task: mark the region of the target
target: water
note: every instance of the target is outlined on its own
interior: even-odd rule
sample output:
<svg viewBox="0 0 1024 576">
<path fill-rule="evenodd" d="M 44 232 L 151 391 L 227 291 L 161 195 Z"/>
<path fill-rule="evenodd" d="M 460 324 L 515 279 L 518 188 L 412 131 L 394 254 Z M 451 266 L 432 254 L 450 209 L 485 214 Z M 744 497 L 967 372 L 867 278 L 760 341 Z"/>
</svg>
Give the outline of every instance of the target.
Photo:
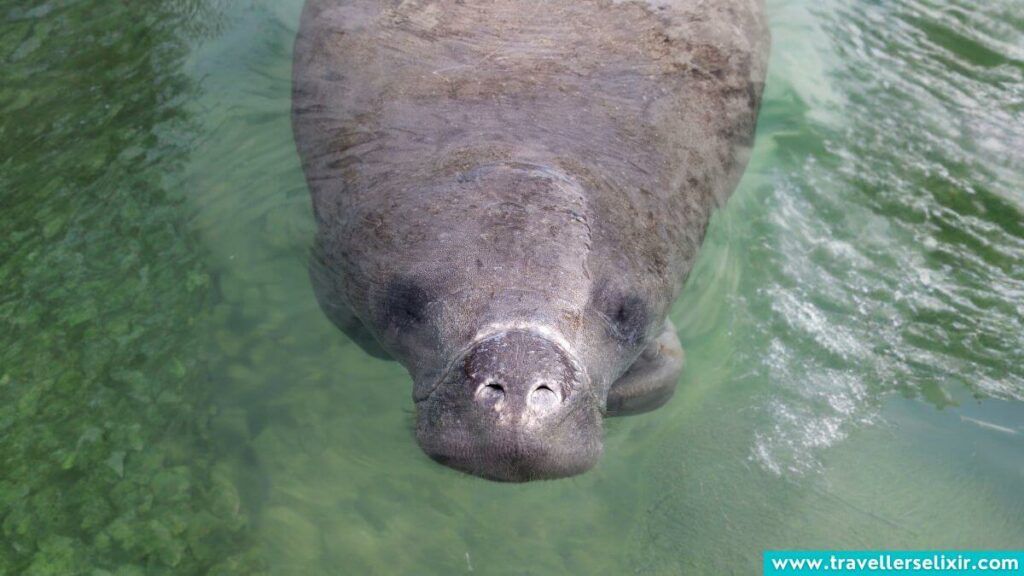
<svg viewBox="0 0 1024 576">
<path fill-rule="evenodd" d="M 413 443 L 411 384 L 398 365 L 368 358 L 330 325 L 316 306 L 304 268 L 314 224 L 289 125 L 290 55 L 301 1 L 180 0 L 151 5 L 81 1 L 0 1 L 0 445 L 0 574 L 357 574 L 756 573 L 765 547 L 1024 548 L 1024 14 L 1015 0 L 874 2 L 779 0 L 768 2 L 775 44 L 754 157 L 738 192 L 714 220 L 696 269 L 673 313 L 689 362 L 675 399 L 655 414 L 607 422 L 606 455 L 596 470 L 574 479 L 526 485 L 498 485 L 467 477 L 430 462 Z"/>
</svg>

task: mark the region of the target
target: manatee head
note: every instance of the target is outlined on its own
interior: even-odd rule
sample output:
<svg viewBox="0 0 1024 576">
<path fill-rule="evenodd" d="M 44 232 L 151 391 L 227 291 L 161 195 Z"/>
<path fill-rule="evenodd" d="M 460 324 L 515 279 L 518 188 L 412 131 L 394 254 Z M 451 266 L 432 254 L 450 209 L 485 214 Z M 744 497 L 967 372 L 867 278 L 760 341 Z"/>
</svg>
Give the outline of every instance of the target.
<svg viewBox="0 0 1024 576">
<path fill-rule="evenodd" d="M 468 473 L 503 482 L 566 477 L 594 466 L 602 451 L 602 415 L 609 386 L 629 367 L 663 319 L 672 295 L 637 251 L 645 247 L 628 228 L 632 219 L 618 222 L 603 213 L 616 212 L 559 171 L 531 165 L 500 163 L 486 165 L 428 184 L 420 181 L 382 191 L 373 206 L 349 206 L 339 236 L 319 238 L 327 267 L 338 270 L 349 305 L 384 348 L 410 371 L 414 381 L 417 441 L 433 460 Z"/>
</svg>

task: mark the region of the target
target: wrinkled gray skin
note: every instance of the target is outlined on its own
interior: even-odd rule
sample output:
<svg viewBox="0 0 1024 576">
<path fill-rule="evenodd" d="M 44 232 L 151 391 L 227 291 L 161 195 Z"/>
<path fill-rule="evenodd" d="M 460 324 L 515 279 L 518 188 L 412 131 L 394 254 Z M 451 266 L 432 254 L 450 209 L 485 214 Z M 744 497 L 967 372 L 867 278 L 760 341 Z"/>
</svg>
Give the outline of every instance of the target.
<svg viewBox="0 0 1024 576">
<path fill-rule="evenodd" d="M 311 274 L 318 299 L 328 316 L 370 353 L 399 360 L 413 376 L 419 445 L 435 460 L 460 470 L 495 480 L 518 481 L 573 475 L 592 467 L 602 451 L 602 417 L 656 409 L 672 395 L 684 358 L 667 314 L 695 259 L 712 211 L 730 196 L 746 164 L 764 79 L 768 40 L 760 0 L 389 0 L 307 0 L 295 49 L 293 120 L 296 140 L 312 195 L 318 230 Z"/>
</svg>

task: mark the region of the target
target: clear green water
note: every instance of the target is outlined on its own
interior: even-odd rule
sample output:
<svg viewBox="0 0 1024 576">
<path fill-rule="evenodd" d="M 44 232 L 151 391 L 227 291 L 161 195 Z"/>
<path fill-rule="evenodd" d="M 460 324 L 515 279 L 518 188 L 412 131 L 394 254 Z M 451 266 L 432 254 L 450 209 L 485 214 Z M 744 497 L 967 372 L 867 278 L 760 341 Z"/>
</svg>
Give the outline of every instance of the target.
<svg viewBox="0 0 1024 576">
<path fill-rule="evenodd" d="M 607 422 L 606 455 L 597 469 L 573 480 L 505 486 L 463 476 L 427 461 L 413 442 L 410 383 L 400 367 L 364 356 L 326 321 L 314 302 L 304 266 L 314 224 L 289 125 L 290 55 L 300 0 L 121 2 L 0 0 L 0 574 L 625 574 L 753 574 L 764 548 L 1024 548 L 1024 13 L 1018 0 L 770 1 L 774 49 L 754 157 L 740 189 L 715 220 L 691 281 L 673 314 L 690 360 L 675 400 L 655 414 Z"/>
</svg>

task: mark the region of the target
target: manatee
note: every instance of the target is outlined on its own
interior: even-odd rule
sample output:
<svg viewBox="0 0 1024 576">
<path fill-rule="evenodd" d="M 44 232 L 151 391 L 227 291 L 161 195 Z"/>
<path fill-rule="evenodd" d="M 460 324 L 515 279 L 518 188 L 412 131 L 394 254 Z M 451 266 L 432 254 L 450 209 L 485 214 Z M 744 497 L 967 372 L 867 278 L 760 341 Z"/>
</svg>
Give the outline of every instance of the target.
<svg viewBox="0 0 1024 576">
<path fill-rule="evenodd" d="M 296 143 L 310 191 L 317 228 L 309 268 L 315 293 L 326 316 L 370 354 L 399 361 L 412 376 L 416 440 L 427 455 L 446 466 L 496 481 L 526 481 L 570 476 L 591 469 L 602 453 L 602 417 L 642 413 L 663 405 L 672 395 L 683 366 L 683 351 L 668 313 L 692 267 L 711 215 L 732 194 L 748 159 L 764 80 L 769 41 L 761 0 L 306 0 L 294 52 L 292 121 Z"/>
</svg>

